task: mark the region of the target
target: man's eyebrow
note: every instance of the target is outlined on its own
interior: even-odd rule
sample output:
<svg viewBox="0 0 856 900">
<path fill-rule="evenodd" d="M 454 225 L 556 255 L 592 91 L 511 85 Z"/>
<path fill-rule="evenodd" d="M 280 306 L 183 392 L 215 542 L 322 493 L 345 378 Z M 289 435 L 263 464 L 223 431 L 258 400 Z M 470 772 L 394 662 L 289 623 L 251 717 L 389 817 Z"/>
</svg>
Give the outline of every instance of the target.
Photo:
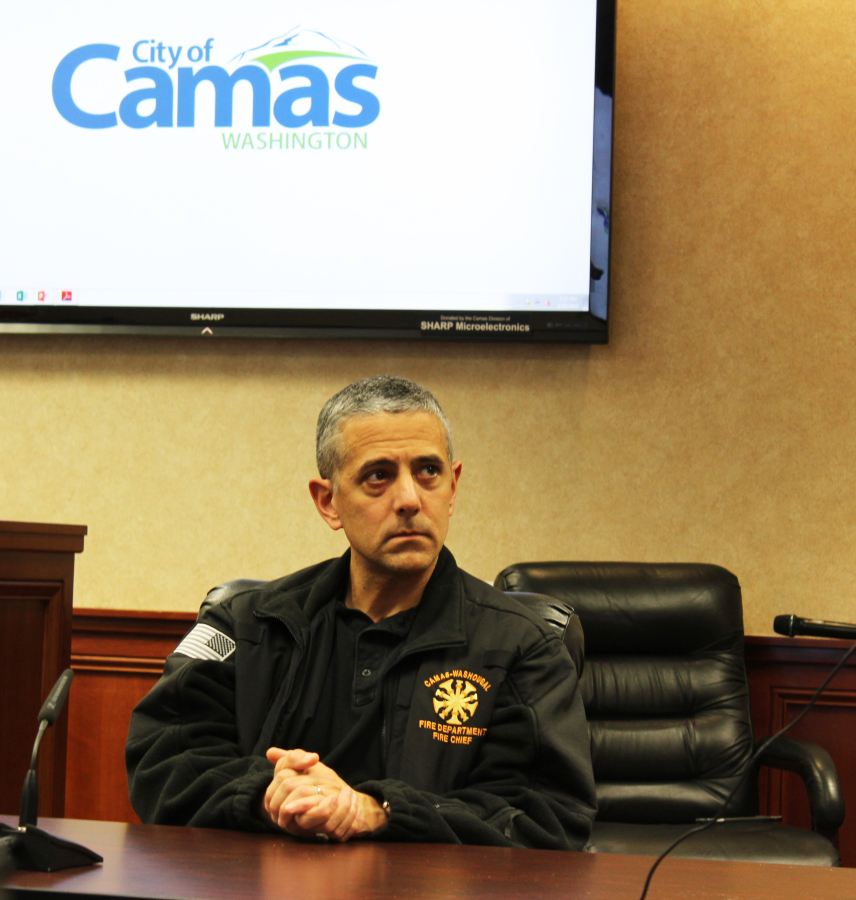
<svg viewBox="0 0 856 900">
<path fill-rule="evenodd" d="M 368 470 L 375 468 L 387 466 L 392 466 L 396 465 L 395 461 L 390 458 L 384 457 L 380 457 L 369 460 L 363 463 L 358 470 L 359 474 L 361 474 Z"/>
<path fill-rule="evenodd" d="M 440 455 L 433 454 L 419 457 L 415 461 L 417 464 L 422 465 L 430 464 L 442 467 L 445 463 L 444 458 Z"/>
<path fill-rule="evenodd" d="M 380 457 L 368 460 L 361 465 L 358 471 L 360 475 L 375 468 L 388 467 L 394 467 L 398 465 L 397 461 L 391 458 L 385 457 Z M 445 460 L 443 456 L 436 454 L 430 454 L 417 457 L 413 462 L 417 465 L 433 465 L 441 467 L 445 465 Z"/>
</svg>

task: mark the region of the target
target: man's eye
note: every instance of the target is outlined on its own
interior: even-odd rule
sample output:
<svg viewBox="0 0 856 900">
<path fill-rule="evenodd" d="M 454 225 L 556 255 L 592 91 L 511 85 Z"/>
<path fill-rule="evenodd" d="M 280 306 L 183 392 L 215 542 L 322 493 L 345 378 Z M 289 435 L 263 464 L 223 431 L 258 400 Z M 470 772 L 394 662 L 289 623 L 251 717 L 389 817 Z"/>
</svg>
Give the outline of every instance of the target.
<svg viewBox="0 0 856 900">
<path fill-rule="evenodd" d="M 423 475 L 430 477 L 435 477 L 439 475 L 441 470 L 438 466 L 434 465 L 428 465 L 422 468 Z"/>
<path fill-rule="evenodd" d="M 366 480 L 372 483 L 377 483 L 382 481 L 386 479 L 387 473 L 383 470 L 376 470 L 369 473 Z"/>
</svg>

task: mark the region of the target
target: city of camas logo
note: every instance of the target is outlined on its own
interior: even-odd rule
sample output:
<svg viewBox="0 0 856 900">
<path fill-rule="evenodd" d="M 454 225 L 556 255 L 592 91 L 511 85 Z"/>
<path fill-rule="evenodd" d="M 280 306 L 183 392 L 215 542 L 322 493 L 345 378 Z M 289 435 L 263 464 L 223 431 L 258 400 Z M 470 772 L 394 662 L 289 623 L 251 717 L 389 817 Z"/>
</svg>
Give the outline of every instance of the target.
<svg viewBox="0 0 856 900">
<path fill-rule="evenodd" d="M 471 744 L 474 737 L 480 737 L 487 733 L 487 728 L 471 726 L 467 724 L 475 714 L 479 704 L 477 685 L 487 692 L 491 686 L 484 677 L 472 672 L 459 670 L 434 675 L 423 683 L 429 688 L 436 686 L 431 699 L 434 712 L 439 720 L 419 720 L 419 728 L 431 731 L 433 739 L 446 743 L 457 744 Z"/>
<path fill-rule="evenodd" d="M 132 129 L 180 127 L 185 128 L 196 126 L 196 90 L 203 81 L 212 84 L 214 91 L 214 127 L 232 128 L 234 87 L 241 81 L 250 84 L 252 95 L 252 128 L 271 128 L 271 119 L 286 129 L 320 128 L 363 129 L 377 119 L 381 106 L 377 96 L 363 86 L 366 79 L 375 80 L 377 68 L 360 49 L 319 32 L 298 27 L 259 46 L 238 54 L 231 60 L 232 70 L 210 63 L 215 43 L 213 37 L 195 46 L 172 46 L 149 39 L 137 41 L 129 50 L 137 65 L 124 70 L 126 83 L 145 81 L 149 83 L 129 91 L 122 99 L 116 112 L 87 109 L 73 97 L 72 80 L 77 70 L 92 60 L 118 61 L 121 48 L 113 44 L 90 44 L 73 49 L 57 65 L 51 85 L 55 108 L 66 121 L 85 129 L 107 129 L 122 124 Z M 264 146 L 282 146 L 281 135 L 265 135 Z M 223 141 L 225 147 L 247 144 L 239 135 Z M 335 141 L 336 132 L 324 132 L 335 136 L 326 143 L 341 149 L 353 142 Z M 281 84 L 285 89 L 274 97 L 276 88 Z M 308 146 L 322 147 L 322 139 Z M 197 68 L 185 63 L 206 63 Z M 312 63 L 324 63 L 327 71 Z"/>
</svg>

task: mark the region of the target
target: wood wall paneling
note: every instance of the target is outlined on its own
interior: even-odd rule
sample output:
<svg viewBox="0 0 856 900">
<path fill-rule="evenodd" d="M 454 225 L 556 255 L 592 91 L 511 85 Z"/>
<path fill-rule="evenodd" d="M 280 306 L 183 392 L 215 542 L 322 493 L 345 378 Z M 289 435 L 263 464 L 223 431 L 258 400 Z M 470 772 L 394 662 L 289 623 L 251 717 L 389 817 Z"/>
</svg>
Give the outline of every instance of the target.
<svg viewBox="0 0 856 900">
<path fill-rule="evenodd" d="M 129 803 L 124 762 L 124 748 L 130 715 L 134 707 L 160 677 L 166 657 L 190 628 L 195 617 L 187 613 L 146 613 L 80 609 L 74 613 L 71 662 L 75 672 L 74 701 L 70 711 L 68 745 L 68 777 L 66 791 L 66 815 L 71 818 L 139 822 Z"/>
<path fill-rule="evenodd" d="M 29 767 L 31 753 L 37 730 L 37 716 L 46 693 L 45 684 L 56 678 L 48 661 L 59 657 L 55 640 L 45 640 L 55 636 L 56 628 L 50 628 L 48 623 L 57 618 L 56 607 L 62 600 L 62 584 L 58 582 L 23 582 L 1 581 L 0 586 L 0 633 L 3 645 L 0 655 L 0 682 L 4 687 L 0 696 L 0 757 L 4 762 L 3 774 L 0 778 L 0 809 L 6 812 L 18 811 L 24 777 Z M 53 771 L 56 738 L 55 727 L 47 732 L 42 742 L 39 767 L 40 799 L 48 808 L 53 808 Z"/>
<path fill-rule="evenodd" d="M 0 521 L 0 683 L 4 687 L 0 691 L 0 757 L 4 762 L 0 775 L 0 811 L 11 813 L 19 812 L 21 791 L 38 726 L 37 717 L 44 700 L 63 670 L 69 666 L 70 654 L 75 554 L 82 551 L 87 527 Z M 39 814 L 49 816 L 62 816 L 64 812 L 68 713 L 66 709 L 54 726 L 47 731 L 41 745 L 37 770 L 40 790 Z"/>
<path fill-rule="evenodd" d="M 852 850 L 856 843 L 856 780 L 846 762 L 856 751 L 853 723 L 856 719 L 856 692 L 831 689 L 817 704 L 806 719 L 796 725 L 790 733 L 795 737 L 813 741 L 827 749 L 839 763 L 838 767 L 845 798 L 850 798 L 850 816 L 846 818 L 839 834 L 839 845 L 845 849 L 847 865 L 856 866 L 856 857 Z M 791 820 L 809 821 L 808 796 L 798 776 L 790 772 L 778 773 L 770 772 L 768 786 L 771 814 L 782 814 Z M 772 700 L 775 719 L 783 725 L 794 720 L 804 710 L 813 694 L 813 689 L 774 689 Z"/>
<path fill-rule="evenodd" d="M 847 641 L 806 638 L 747 637 L 746 660 L 757 739 L 773 734 L 803 711 L 814 692 L 851 644 Z M 831 754 L 838 770 L 847 809 L 845 820 L 839 835 L 839 850 L 844 866 L 856 866 L 856 659 L 852 658 L 835 677 L 814 708 L 789 734 L 821 745 Z M 797 774 L 762 768 L 760 783 L 762 813 L 783 816 L 785 821 L 803 825 L 810 823 L 807 794 Z"/>
</svg>

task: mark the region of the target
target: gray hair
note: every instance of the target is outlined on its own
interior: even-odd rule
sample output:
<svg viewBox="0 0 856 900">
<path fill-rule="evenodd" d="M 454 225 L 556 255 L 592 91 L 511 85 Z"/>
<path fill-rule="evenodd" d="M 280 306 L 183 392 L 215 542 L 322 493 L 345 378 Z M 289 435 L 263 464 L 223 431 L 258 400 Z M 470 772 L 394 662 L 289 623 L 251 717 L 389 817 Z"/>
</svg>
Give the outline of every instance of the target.
<svg viewBox="0 0 856 900">
<path fill-rule="evenodd" d="M 326 402 L 318 418 L 316 434 L 316 456 L 319 473 L 322 478 L 335 481 L 343 463 L 341 441 L 341 432 L 346 420 L 355 416 L 368 416 L 380 413 L 425 412 L 435 415 L 442 425 L 445 433 L 447 454 L 451 465 L 453 458 L 453 446 L 451 426 L 438 402 L 431 393 L 414 382 L 401 377 L 382 375 L 371 377 L 351 384 L 340 391 Z"/>
</svg>

